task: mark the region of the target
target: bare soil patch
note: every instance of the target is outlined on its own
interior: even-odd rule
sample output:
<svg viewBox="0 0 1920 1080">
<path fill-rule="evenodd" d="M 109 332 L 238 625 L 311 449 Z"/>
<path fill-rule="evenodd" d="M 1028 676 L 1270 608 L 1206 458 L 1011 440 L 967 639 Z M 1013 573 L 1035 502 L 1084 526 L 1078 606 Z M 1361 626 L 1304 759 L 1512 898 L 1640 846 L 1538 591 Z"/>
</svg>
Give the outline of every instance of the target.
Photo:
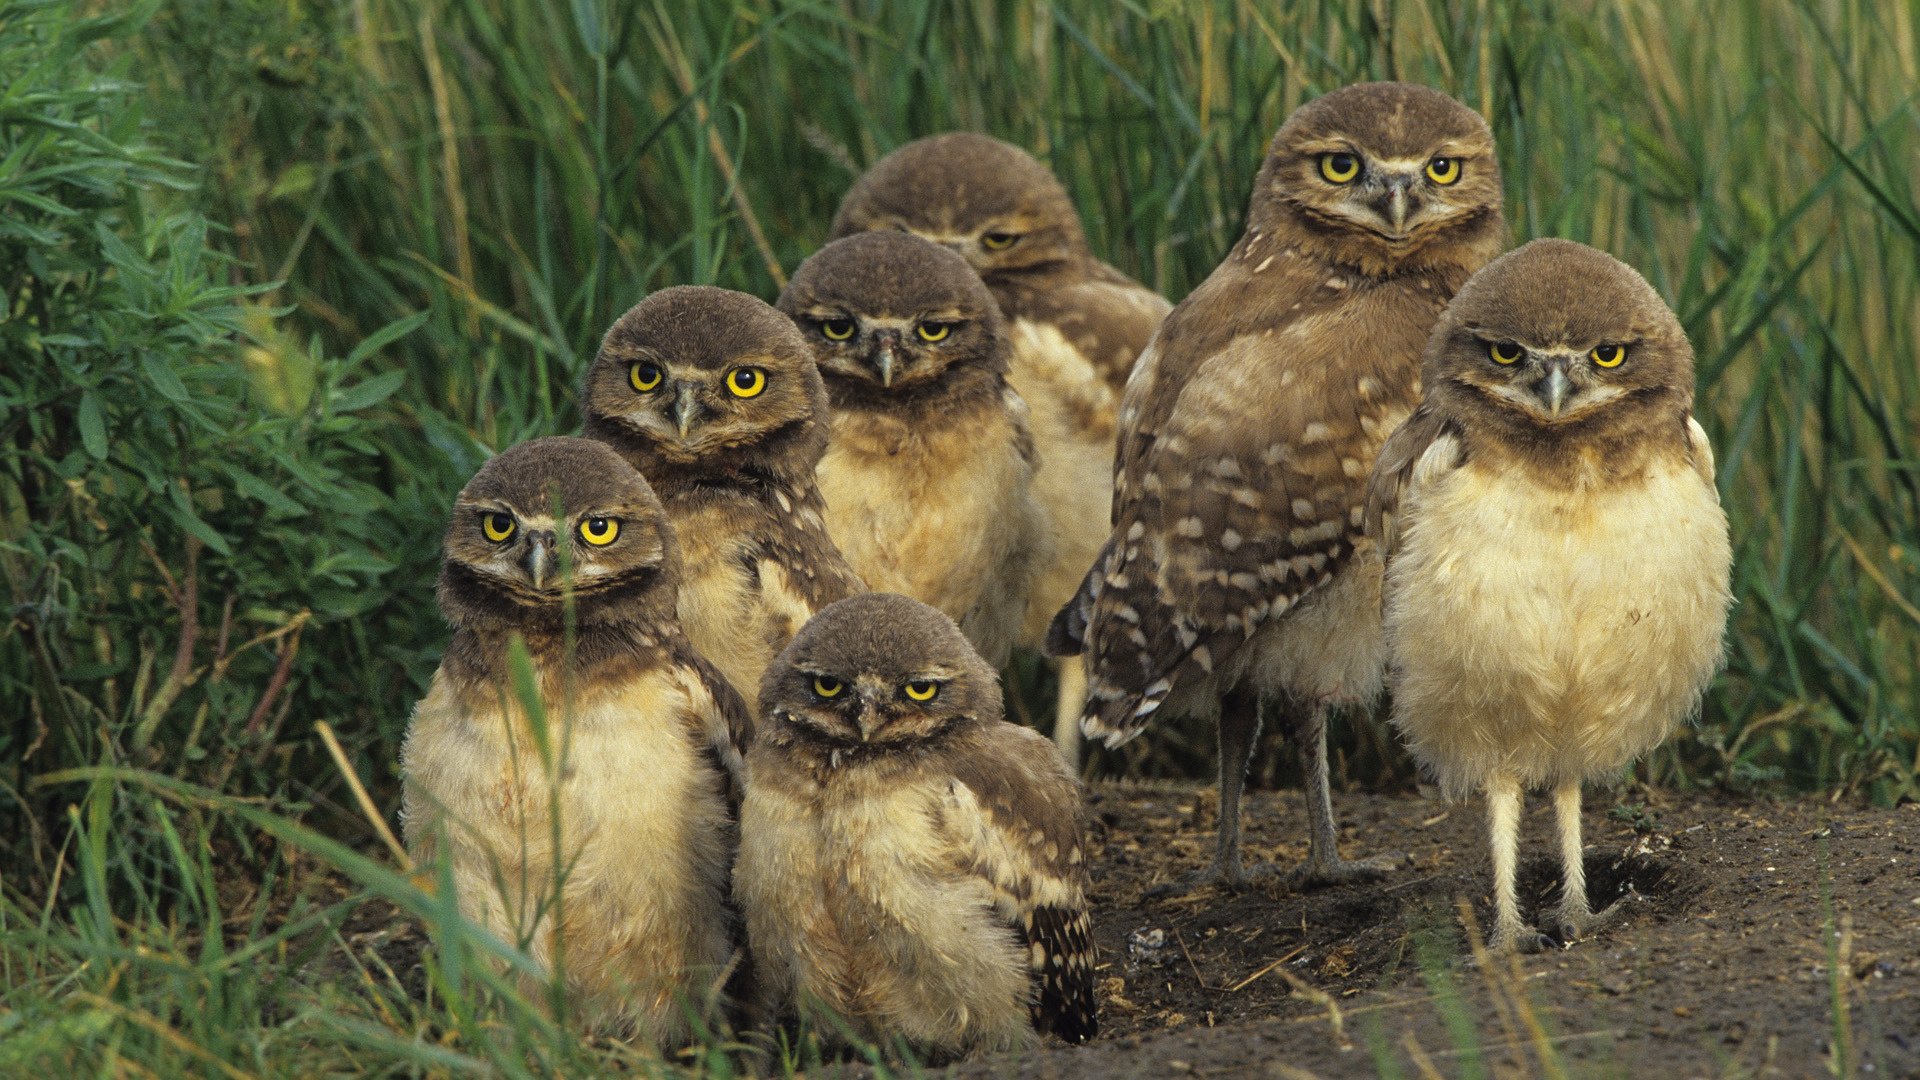
<svg viewBox="0 0 1920 1080">
<path fill-rule="evenodd" d="M 1098 1042 L 955 1066 L 952 1076 L 1090 1077 L 1432 1075 L 1551 1075 L 1548 1057 L 1575 1075 L 1829 1076 L 1839 1038 L 1860 1075 L 1920 1076 L 1920 807 L 1880 810 L 1812 801 L 1767 801 L 1636 792 L 1625 806 L 1601 793 L 1587 800 L 1587 873 L 1595 907 L 1626 897 L 1632 915 L 1603 935 L 1544 955 L 1476 961 L 1471 943 L 1491 914 L 1483 812 L 1477 803 L 1446 804 L 1408 796 L 1348 795 L 1337 799 L 1347 855 L 1405 852 L 1410 865 L 1382 882 L 1294 893 L 1271 881 L 1238 891 L 1216 887 L 1154 899 L 1147 891 L 1203 865 L 1211 853 L 1216 795 L 1210 788 L 1105 784 L 1088 791 L 1099 853 L 1094 870 L 1104 1029 Z M 1252 794 L 1247 816 L 1249 858 L 1291 867 L 1305 856 L 1306 817 L 1296 791 Z M 1545 916 L 1558 888 L 1549 805 L 1530 803 L 1523 830 L 1522 908 Z"/>
</svg>

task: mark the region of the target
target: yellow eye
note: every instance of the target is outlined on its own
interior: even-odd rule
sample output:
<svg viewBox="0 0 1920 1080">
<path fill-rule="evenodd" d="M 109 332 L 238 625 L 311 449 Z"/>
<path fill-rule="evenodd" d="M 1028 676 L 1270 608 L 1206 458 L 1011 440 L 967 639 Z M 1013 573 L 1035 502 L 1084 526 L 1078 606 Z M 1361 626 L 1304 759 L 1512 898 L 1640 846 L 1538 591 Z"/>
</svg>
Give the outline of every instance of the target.
<svg viewBox="0 0 1920 1080">
<path fill-rule="evenodd" d="M 726 380 L 728 388 L 733 395 L 740 398 L 752 398 L 764 391 L 766 384 L 766 376 L 762 369 L 750 367 L 740 367 L 730 372 Z"/>
<path fill-rule="evenodd" d="M 1354 180 L 1360 170 L 1360 161 L 1354 154 L 1342 152 L 1322 154 L 1319 160 L 1321 174 L 1328 181 L 1337 184 L 1345 184 Z"/>
<path fill-rule="evenodd" d="M 1436 184 L 1444 186 L 1453 184 L 1459 180 L 1461 173 L 1461 164 L 1458 158 L 1436 157 L 1431 159 L 1426 168 L 1426 176 Z"/>
<path fill-rule="evenodd" d="M 924 702 L 932 700 L 937 694 L 939 690 L 939 683 L 931 680 L 916 680 L 905 684 L 904 689 L 907 696 L 914 701 Z"/>
<path fill-rule="evenodd" d="M 637 362 L 630 368 L 630 383 L 640 393 L 650 392 L 659 386 L 663 377 L 660 367 L 648 362 Z"/>
<path fill-rule="evenodd" d="M 918 325 L 917 332 L 922 340 L 931 343 L 936 343 L 945 339 L 951 334 L 952 324 L 935 322 L 925 322 Z"/>
<path fill-rule="evenodd" d="M 1523 354 L 1521 347 L 1516 344 L 1508 342 L 1492 342 L 1488 347 L 1490 357 L 1497 363 L 1504 365 L 1510 365 L 1520 360 Z"/>
<path fill-rule="evenodd" d="M 819 698 L 828 699 L 836 697 L 844 690 L 844 684 L 839 680 L 825 676 L 817 676 L 813 683 L 813 691 Z"/>
<path fill-rule="evenodd" d="M 1603 368 L 1614 368 L 1623 363 L 1627 353 L 1626 346 L 1615 344 L 1602 344 L 1591 350 L 1590 356 L 1594 364 Z"/>
<path fill-rule="evenodd" d="M 1018 234 L 1003 232 L 990 232 L 982 235 L 981 242 L 986 249 L 995 251 L 1004 250 L 1011 247 L 1019 238 Z"/>
<path fill-rule="evenodd" d="M 582 538 L 590 544 L 596 546 L 604 546 L 612 543 L 618 536 L 620 525 L 617 519 L 602 517 L 592 517 L 580 522 L 579 531 Z"/>
<path fill-rule="evenodd" d="M 508 540 L 514 533 L 517 526 L 512 516 L 498 512 L 489 512 L 482 515 L 481 521 L 484 535 L 491 541 L 498 543 Z"/>
<path fill-rule="evenodd" d="M 822 334 L 830 340 L 837 341 L 845 341 L 852 337 L 856 328 L 854 320 L 846 318 L 833 318 L 820 321 L 818 325 Z"/>
</svg>

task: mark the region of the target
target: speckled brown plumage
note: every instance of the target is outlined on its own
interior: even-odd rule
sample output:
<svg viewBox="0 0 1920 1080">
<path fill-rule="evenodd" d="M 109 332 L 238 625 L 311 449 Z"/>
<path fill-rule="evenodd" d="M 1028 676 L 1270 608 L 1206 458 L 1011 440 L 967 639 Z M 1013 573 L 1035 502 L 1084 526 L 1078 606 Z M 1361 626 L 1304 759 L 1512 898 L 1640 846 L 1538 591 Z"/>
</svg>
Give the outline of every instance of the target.
<svg viewBox="0 0 1920 1080">
<path fill-rule="evenodd" d="M 1351 872 L 1336 856 L 1325 776 L 1324 723 L 1329 706 L 1367 703 L 1378 691 L 1381 662 L 1378 616 L 1379 560 L 1362 533 L 1366 484 L 1377 448 L 1415 406 L 1419 349 L 1447 299 L 1501 244 L 1500 181 L 1490 133 L 1478 115 L 1434 90 L 1402 84 L 1366 84 L 1331 93 L 1298 109 L 1276 135 L 1255 184 L 1245 233 L 1216 271 L 1168 317 L 1134 373 L 1121 413 L 1113 532 L 1074 600 L 1056 617 L 1048 643 L 1056 651 L 1089 656 L 1088 734 L 1118 745 L 1163 711 L 1220 713 L 1223 798 L 1220 850 L 1211 873 L 1239 877 L 1237 795 L 1263 697 L 1279 707 L 1301 746 L 1314 827 L 1308 877 L 1330 879 Z"/>
<path fill-rule="evenodd" d="M 1495 946 L 1533 948 L 1545 943 L 1519 916 L 1514 882 L 1520 800 L 1528 787 L 1554 788 L 1565 880 L 1558 916 L 1561 941 L 1591 930 L 1580 844 L 1580 788 L 1583 780 L 1607 780 L 1668 737 L 1692 713 L 1718 664 L 1729 596 L 1730 548 L 1706 435 L 1692 418 L 1693 358 L 1684 331 L 1658 294 L 1634 270 L 1591 248 L 1563 240 L 1538 240 L 1492 263 L 1464 286 L 1434 330 L 1424 351 L 1424 401 L 1382 451 L 1372 481 L 1369 529 L 1389 551 L 1384 618 L 1396 723 L 1414 755 L 1451 796 L 1485 790 L 1491 827 L 1496 903 Z"/>
<path fill-rule="evenodd" d="M 761 695 L 766 723 L 748 758 L 748 785 L 737 887 L 758 970 L 776 1010 L 831 1011 L 864 1040 L 888 1047 L 902 1040 L 921 1055 L 938 1058 L 1024 1046 L 1038 1029 L 1080 1043 L 1097 1033 L 1083 825 L 1077 784 L 1047 739 L 1003 720 L 997 678 L 945 615 L 906 597 L 874 592 L 823 610 L 769 668 Z"/>
<path fill-rule="evenodd" d="M 589 1027 L 664 1046 L 689 1037 L 683 1001 L 704 1001 L 707 988 L 732 962 L 735 930 L 726 897 L 743 752 L 752 732 L 745 706 L 724 679 L 692 651 L 674 620 L 677 550 L 658 501 L 641 477 L 602 444 L 552 437 L 519 445 L 491 460 L 460 493 L 448 528 L 438 597 L 455 634 L 430 690 L 414 713 L 402 752 L 404 834 L 414 859 L 427 867 L 446 857 L 461 912 L 546 965 L 555 964 L 555 934 L 565 941 L 564 979 Z M 539 732 L 515 691 L 507 651 L 514 638 L 525 641 L 546 726 Z M 538 983 L 523 988 L 534 999 L 546 993 Z"/>
<path fill-rule="evenodd" d="M 975 648 L 997 666 L 1004 664 L 1027 619 L 1032 589 L 1053 552 L 1047 521 L 1034 492 L 1035 454 L 1024 403 L 1005 381 L 1009 352 L 1003 319 L 983 284 L 961 257 L 909 233 L 863 233 L 830 244 L 800 266 L 778 302 L 812 347 L 832 400 L 832 436 L 818 472 L 829 532 L 857 572 L 873 589 L 902 593 L 941 609 L 956 621 Z"/>
<path fill-rule="evenodd" d="M 826 392 L 804 341 L 787 318 L 752 296 L 710 287 L 675 287 L 654 294 L 623 315 L 607 333 L 583 387 L 584 435 L 607 443 L 643 474 L 658 492 L 682 545 L 686 570 L 677 612 L 688 637 L 750 702 L 765 664 L 818 608 L 865 588 L 828 537 L 814 474 L 828 434 Z M 728 381 L 757 370 L 765 381 L 750 397 L 734 393 Z"/>
</svg>

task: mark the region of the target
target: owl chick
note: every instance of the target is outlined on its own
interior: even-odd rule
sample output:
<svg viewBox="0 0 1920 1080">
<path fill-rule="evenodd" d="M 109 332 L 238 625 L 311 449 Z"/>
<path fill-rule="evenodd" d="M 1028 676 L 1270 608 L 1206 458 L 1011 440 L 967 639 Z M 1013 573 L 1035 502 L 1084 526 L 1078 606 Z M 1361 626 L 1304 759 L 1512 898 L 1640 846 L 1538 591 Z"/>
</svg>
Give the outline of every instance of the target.
<svg viewBox="0 0 1920 1080">
<path fill-rule="evenodd" d="M 678 617 L 693 647 L 716 664 L 750 705 L 766 664 L 819 608 L 865 588 L 828 536 L 813 476 L 828 437 L 826 392 L 805 341 L 786 317 L 756 298 L 729 290 L 690 286 L 660 290 L 628 311 L 610 328 L 584 381 L 584 435 L 610 444 L 657 490 L 681 545 L 685 575 L 679 591 Z"/>
<path fill-rule="evenodd" d="M 905 597 L 875 592 L 842 601 L 818 614 L 769 668 L 761 693 L 766 725 L 749 754 L 736 894 L 746 918 L 756 970 L 777 1011 L 834 1016 L 864 1042 L 907 1045 L 919 1053 L 943 1057 L 1024 1046 L 1038 1029 L 1078 1044 L 1097 1034 L 1083 837 L 1078 785 L 1044 736 L 1004 721 L 997 677 L 945 614 Z"/>
<path fill-rule="evenodd" d="M 1160 712 L 1217 714 L 1222 798 L 1217 855 L 1198 880 L 1241 881 L 1239 803 L 1245 769 L 1259 730 L 1262 699 L 1278 709 L 1301 754 L 1310 822 L 1310 855 L 1298 878 L 1323 883 L 1381 871 L 1391 859 L 1349 864 L 1338 856 L 1329 790 L 1324 728 L 1329 705 L 1366 703 L 1381 683 L 1380 558 L 1362 531 L 1367 482 L 1378 447 L 1417 403 L 1419 350 L 1446 301 L 1501 243 L 1500 180 L 1491 134 L 1479 115 L 1435 90 L 1383 82 L 1338 90 L 1299 108 L 1277 132 L 1256 181 L 1245 233 L 1220 267 L 1170 314 L 1133 375 L 1121 416 L 1114 530 L 1074 600 L 1054 619 L 1050 649 L 1089 655 L 1091 688 L 1083 728 L 1113 746 L 1128 740 Z"/>
<path fill-rule="evenodd" d="M 1581 782 L 1608 779 L 1661 742 L 1694 710 L 1721 660 L 1732 561 L 1726 521 L 1716 492 L 1712 449 L 1691 413 L 1694 381 L 1692 350 L 1676 317 L 1640 275 L 1608 255 L 1576 243 L 1545 238 L 1494 261 L 1465 285 L 1437 325 L 1424 353 L 1422 404 L 1382 449 L 1372 481 L 1369 526 L 1388 550 L 1385 625 L 1396 728 L 1451 797 L 1484 788 L 1488 804 L 1496 899 L 1495 946 L 1536 949 L 1546 941 L 1521 921 L 1515 898 L 1516 835 L 1524 788 L 1553 788 L 1564 874 L 1557 928 L 1563 941 L 1574 940 L 1594 924 L 1586 893 L 1580 830 Z"/>
<path fill-rule="evenodd" d="M 964 256 L 983 279 L 1007 320 L 1012 352 L 1009 381 L 1032 408 L 1032 429 L 1041 460 L 1035 486 L 1056 547 L 1037 584 L 1023 643 L 1040 646 L 1052 614 L 1071 598 L 1109 533 L 1115 410 L 1130 371 L 1170 307 L 1164 298 L 1091 255 L 1075 206 L 1053 173 L 1025 150 L 982 134 L 951 133 L 912 142 L 883 158 L 861 177 L 842 202 L 831 230 L 835 238 L 869 230 L 907 230 L 947 246 Z M 1056 740 L 1070 757 L 1078 757 L 1078 716 L 1084 701 L 1085 671 L 1077 658 L 1063 658 Z"/>
<path fill-rule="evenodd" d="M 455 633 L 427 695 L 415 710 L 402 751 L 404 834 L 414 860 L 431 864 L 444 846 L 460 912 L 510 943 L 522 943 L 548 971 L 558 966 L 591 1028 L 668 1046 L 689 1037 L 687 1010 L 703 1001 L 731 961 L 733 946 L 726 894 L 735 836 L 732 800 L 751 727 L 742 699 L 690 647 L 674 619 L 678 555 L 659 503 L 642 477 L 601 444 L 574 438 L 543 438 L 515 446 L 487 463 L 457 497 L 445 542 L 438 603 Z M 507 651 L 512 638 L 523 640 L 532 663 L 544 721 L 532 720 L 512 689 Z"/>
<path fill-rule="evenodd" d="M 1002 317 L 983 283 L 960 256 L 906 232 L 863 233 L 830 244 L 801 264 L 778 302 L 811 344 L 832 404 L 832 432 L 818 472 L 829 532 L 858 574 L 875 590 L 903 593 L 938 608 L 955 620 L 975 649 L 997 667 L 1005 664 L 1022 630 L 1035 580 L 1052 553 L 1044 512 L 1033 491 L 1036 458 L 1024 403 L 1004 380 L 1009 356 Z"/>
</svg>

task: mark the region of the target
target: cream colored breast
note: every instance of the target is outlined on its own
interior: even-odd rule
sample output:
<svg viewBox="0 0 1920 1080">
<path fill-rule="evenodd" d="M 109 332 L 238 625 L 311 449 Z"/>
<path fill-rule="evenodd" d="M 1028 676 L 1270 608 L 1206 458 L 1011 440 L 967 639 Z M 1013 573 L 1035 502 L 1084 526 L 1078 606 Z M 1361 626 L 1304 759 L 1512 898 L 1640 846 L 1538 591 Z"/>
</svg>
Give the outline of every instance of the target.
<svg viewBox="0 0 1920 1080">
<path fill-rule="evenodd" d="M 779 618 L 784 625 L 787 613 L 763 611 L 763 588 L 757 588 L 743 560 L 748 543 L 726 507 L 705 506 L 676 513 L 673 524 L 681 549 L 682 574 L 676 608 L 685 634 L 697 652 L 717 667 L 752 709 L 757 699 L 761 675 L 777 649 L 773 642 L 780 636 L 769 629 L 769 620 Z"/>
<path fill-rule="evenodd" d="M 1700 693 L 1718 665 L 1729 594 L 1730 551 L 1724 515 L 1713 491 L 1684 460 L 1657 461 L 1643 481 L 1606 488 L 1559 490 L 1516 471 L 1498 473 L 1471 465 L 1416 481 L 1405 501 L 1399 544 L 1388 572 L 1385 621 L 1397 722 L 1415 752 L 1456 795 L 1477 785 L 1492 768 L 1510 769 L 1532 784 L 1565 776 L 1604 777 L 1662 741 L 1696 707 Z"/>
<path fill-rule="evenodd" d="M 856 573 L 875 591 L 898 592 L 938 608 L 956 620 L 989 662 L 1002 662 L 1021 624 L 1034 571 L 1032 552 L 1044 539 L 1032 489 L 1033 469 L 1020 454 L 1014 424 L 1005 413 L 986 410 L 953 425 L 909 430 L 892 423 L 881 433 L 864 429 L 864 417 L 835 416 L 833 437 L 818 470 L 818 485 L 825 503 L 828 532 Z"/>
<path fill-rule="evenodd" d="M 954 1048 L 1015 1046 L 1030 1034 L 1025 1005 L 1029 985 L 1024 955 L 993 913 L 993 890 L 985 880 L 960 869 L 968 862 L 939 827 L 936 808 L 948 793 L 944 778 L 869 784 L 851 771 L 834 788 L 799 791 L 790 783 L 750 783 L 742 817 L 742 848 L 737 878 L 755 949 L 784 993 L 817 999 L 873 1035 L 900 1034 L 915 1042 Z"/>
<path fill-rule="evenodd" d="M 1053 553 L 1039 573 L 1022 636 L 1023 643 L 1038 645 L 1055 613 L 1073 597 L 1108 536 L 1112 496 L 1116 398 L 1090 362 L 1052 325 L 1017 318 L 1011 328 L 1014 360 L 1008 381 L 1031 407 L 1031 430 L 1039 457 L 1033 484 L 1035 497 L 1053 545 Z"/>
<path fill-rule="evenodd" d="M 402 756 L 407 782 L 405 823 L 410 849 L 423 856 L 435 827 L 444 820 L 461 910 L 509 941 L 526 940 L 536 960 L 549 964 L 555 915 L 567 926 L 569 982 L 585 996 L 581 1004 L 595 1026 L 619 1031 L 633 1024 L 644 1037 L 671 1040 L 686 1032 L 675 999 L 717 972 L 731 953 L 722 900 L 727 871 L 729 818 L 717 774 L 702 747 L 685 672 L 667 667 L 614 687 L 584 689 L 572 707 L 550 702 L 546 754 L 518 703 L 463 713 L 443 674 L 417 712 Z"/>
</svg>

